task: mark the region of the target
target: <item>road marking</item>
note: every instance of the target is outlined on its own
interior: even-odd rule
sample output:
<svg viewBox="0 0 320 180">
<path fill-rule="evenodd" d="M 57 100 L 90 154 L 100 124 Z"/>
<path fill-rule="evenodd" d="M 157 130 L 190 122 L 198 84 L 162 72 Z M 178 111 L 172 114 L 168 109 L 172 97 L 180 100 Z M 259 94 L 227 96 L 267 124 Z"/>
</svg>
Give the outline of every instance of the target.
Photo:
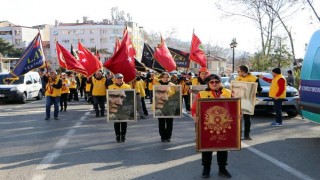
<svg viewBox="0 0 320 180">
<path fill-rule="evenodd" d="M 86 112 L 85 114 L 86 115 L 81 117 L 79 122 L 78 122 L 68 131 L 66 133 L 54 146 L 53 149 L 53 151 L 49 153 L 44 157 L 40 163 L 36 168 L 37 171 L 45 170 L 51 166 L 52 162 L 60 156 L 62 151 L 62 148 L 66 146 L 72 136 L 76 132 L 76 128 L 80 128 L 83 123 L 83 121 L 88 117 L 86 116 L 90 114 L 90 112 Z M 45 174 L 41 174 L 37 172 L 33 175 L 32 180 L 42 180 L 46 178 L 46 176 Z"/>
<path fill-rule="evenodd" d="M 242 147 L 246 148 L 250 151 L 261 157 L 266 160 L 281 168 L 286 171 L 295 176 L 301 179 L 312 180 L 314 179 L 308 176 L 309 175 L 303 174 L 304 173 L 298 171 L 298 170 L 293 168 L 278 160 L 256 149 L 247 144 L 242 142 Z"/>
<path fill-rule="evenodd" d="M 178 146 L 176 146 L 171 148 L 165 149 L 168 150 L 175 150 L 184 148 L 188 147 L 195 146 L 195 143 L 188 143 L 190 144 L 186 144 Z"/>
</svg>

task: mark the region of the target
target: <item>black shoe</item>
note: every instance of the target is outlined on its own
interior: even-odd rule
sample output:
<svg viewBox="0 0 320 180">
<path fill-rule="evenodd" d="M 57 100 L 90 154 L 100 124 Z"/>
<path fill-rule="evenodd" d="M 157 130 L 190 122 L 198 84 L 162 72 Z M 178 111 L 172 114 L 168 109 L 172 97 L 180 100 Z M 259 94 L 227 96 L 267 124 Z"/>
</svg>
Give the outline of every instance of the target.
<svg viewBox="0 0 320 180">
<path fill-rule="evenodd" d="M 49 120 L 50 118 L 51 117 L 46 117 L 45 120 Z"/>
<path fill-rule="evenodd" d="M 66 109 L 64 109 L 64 112 L 66 112 Z"/>
<path fill-rule="evenodd" d="M 229 178 L 231 178 L 232 177 L 230 173 L 225 169 L 220 169 L 218 175 L 222 177 Z"/>
<path fill-rule="evenodd" d="M 54 117 L 54 120 L 59 120 L 59 117 Z"/>
<path fill-rule="evenodd" d="M 116 137 L 116 142 L 118 143 L 122 142 L 120 140 L 120 136 L 118 134 Z"/>
<path fill-rule="evenodd" d="M 121 135 L 121 142 L 125 142 L 126 140 L 125 135 Z"/>
<path fill-rule="evenodd" d="M 252 140 L 252 138 L 248 135 L 249 136 L 245 136 L 241 139 L 244 140 Z"/>
<path fill-rule="evenodd" d="M 61 108 L 60 111 L 61 113 L 63 110 L 63 108 Z"/>
<path fill-rule="evenodd" d="M 106 115 L 102 114 L 101 113 L 101 117 L 104 117 Z"/>
<path fill-rule="evenodd" d="M 210 166 L 204 166 L 202 173 L 202 178 L 209 178 L 210 176 Z"/>
<path fill-rule="evenodd" d="M 161 142 L 166 142 L 166 140 L 165 139 L 161 139 Z"/>
<path fill-rule="evenodd" d="M 167 138 L 169 139 L 166 139 L 166 142 L 171 142 L 171 138 Z"/>
<path fill-rule="evenodd" d="M 99 117 L 99 114 L 96 114 L 96 117 Z"/>
</svg>

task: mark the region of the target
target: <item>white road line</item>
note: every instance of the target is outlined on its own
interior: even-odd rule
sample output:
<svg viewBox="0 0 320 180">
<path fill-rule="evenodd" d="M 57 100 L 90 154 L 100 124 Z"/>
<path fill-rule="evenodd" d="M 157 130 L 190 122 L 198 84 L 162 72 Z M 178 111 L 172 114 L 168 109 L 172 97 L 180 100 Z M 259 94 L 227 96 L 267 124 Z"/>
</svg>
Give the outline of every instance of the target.
<svg viewBox="0 0 320 180">
<path fill-rule="evenodd" d="M 86 112 L 85 114 L 86 116 L 81 117 L 79 122 L 78 122 L 60 139 L 59 140 L 54 146 L 53 149 L 53 151 L 49 153 L 44 157 L 40 163 L 36 168 L 37 172 L 33 175 L 32 180 L 42 180 L 46 178 L 46 175 L 44 174 L 40 174 L 40 171 L 46 169 L 50 167 L 52 162 L 60 156 L 62 151 L 62 148 L 66 146 L 68 143 L 73 134 L 76 132 L 76 128 L 78 128 L 82 126 L 84 120 L 86 119 L 89 112 Z"/>
<path fill-rule="evenodd" d="M 188 143 L 190 144 L 186 144 L 178 146 L 176 146 L 171 148 L 165 149 L 168 150 L 175 150 L 184 148 L 188 147 L 195 146 L 195 143 Z"/>
<path fill-rule="evenodd" d="M 288 172 L 297 177 L 301 179 L 309 180 L 313 180 L 314 179 L 308 176 L 309 175 L 304 174 L 280 161 L 258 150 L 245 143 L 241 142 L 243 148 L 244 147 L 250 151 L 261 157 L 277 166 Z"/>
</svg>

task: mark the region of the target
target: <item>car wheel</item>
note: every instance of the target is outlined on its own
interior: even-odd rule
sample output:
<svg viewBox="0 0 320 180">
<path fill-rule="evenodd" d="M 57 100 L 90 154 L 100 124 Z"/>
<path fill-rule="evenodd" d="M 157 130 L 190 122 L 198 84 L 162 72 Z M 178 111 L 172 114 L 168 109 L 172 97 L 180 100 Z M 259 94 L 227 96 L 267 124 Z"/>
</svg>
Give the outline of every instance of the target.
<svg viewBox="0 0 320 180">
<path fill-rule="evenodd" d="M 288 111 L 287 113 L 289 117 L 294 117 L 298 115 L 299 113 L 296 111 Z"/>
<path fill-rule="evenodd" d="M 23 93 L 22 96 L 21 103 L 24 103 L 22 104 L 26 103 L 27 99 L 26 93 Z"/>
<path fill-rule="evenodd" d="M 38 93 L 38 97 L 37 95 L 36 100 L 41 100 L 43 97 L 42 92 L 40 90 Z"/>
</svg>

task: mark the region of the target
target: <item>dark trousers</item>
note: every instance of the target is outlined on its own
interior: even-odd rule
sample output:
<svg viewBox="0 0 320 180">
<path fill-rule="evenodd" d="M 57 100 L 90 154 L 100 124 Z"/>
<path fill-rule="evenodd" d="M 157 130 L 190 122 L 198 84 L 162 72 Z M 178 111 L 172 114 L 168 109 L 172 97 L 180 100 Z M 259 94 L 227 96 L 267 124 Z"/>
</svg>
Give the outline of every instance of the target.
<svg viewBox="0 0 320 180">
<path fill-rule="evenodd" d="M 159 133 L 161 137 L 161 141 L 162 140 L 170 139 L 172 135 L 173 123 L 173 118 L 158 118 L 159 126 Z"/>
<path fill-rule="evenodd" d="M 153 91 L 151 90 L 149 90 L 150 105 L 151 104 L 153 103 Z"/>
<path fill-rule="evenodd" d="M 217 160 L 219 168 L 220 169 L 225 169 L 225 167 L 227 164 L 228 152 L 226 151 L 217 151 Z M 207 152 L 202 152 L 202 165 L 205 166 L 211 166 L 212 158 L 212 153 L 214 152 L 210 151 L 205 151 Z"/>
<path fill-rule="evenodd" d="M 78 94 L 77 89 L 73 88 L 70 88 L 70 92 L 68 101 L 70 102 L 72 99 L 76 101 L 80 100 L 78 98 Z"/>
<path fill-rule="evenodd" d="M 79 89 L 80 93 L 80 97 L 82 98 L 85 92 L 85 88 L 81 88 Z"/>
<path fill-rule="evenodd" d="M 104 116 L 105 110 L 105 108 L 106 96 L 93 96 L 94 106 L 94 110 L 95 108 L 96 115 L 99 115 L 99 108 L 100 106 L 100 110 L 101 116 Z"/>
<path fill-rule="evenodd" d="M 250 132 L 251 124 L 251 119 L 250 121 L 251 116 L 246 114 L 243 114 L 244 124 L 244 135 L 245 137 L 249 136 Z"/>
<path fill-rule="evenodd" d="M 59 112 L 59 108 L 60 96 L 56 97 L 48 96 L 46 98 L 46 117 L 50 117 L 51 109 L 51 105 L 54 104 L 54 117 L 58 117 Z"/>
<path fill-rule="evenodd" d="M 61 94 L 60 101 L 60 108 L 66 110 L 67 109 L 67 105 L 68 97 L 69 93 L 63 93 L 65 94 Z"/>
<path fill-rule="evenodd" d="M 186 95 L 184 95 L 182 96 L 185 103 L 185 107 L 187 111 L 190 111 L 190 94 Z"/>
<path fill-rule="evenodd" d="M 144 115 L 148 115 L 148 113 L 145 102 L 145 98 L 143 97 L 141 97 L 141 101 L 142 109 L 144 113 Z"/>
<path fill-rule="evenodd" d="M 273 99 L 274 103 L 274 108 L 276 115 L 276 122 L 278 123 L 282 123 L 282 105 L 283 99 Z"/>
<path fill-rule="evenodd" d="M 114 128 L 116 136 L 121 136 L 119 135 L 125 136 L 127 131 L 127 122 L 120 122 L 118 123 L 114 123 Z"/>
</svg>

